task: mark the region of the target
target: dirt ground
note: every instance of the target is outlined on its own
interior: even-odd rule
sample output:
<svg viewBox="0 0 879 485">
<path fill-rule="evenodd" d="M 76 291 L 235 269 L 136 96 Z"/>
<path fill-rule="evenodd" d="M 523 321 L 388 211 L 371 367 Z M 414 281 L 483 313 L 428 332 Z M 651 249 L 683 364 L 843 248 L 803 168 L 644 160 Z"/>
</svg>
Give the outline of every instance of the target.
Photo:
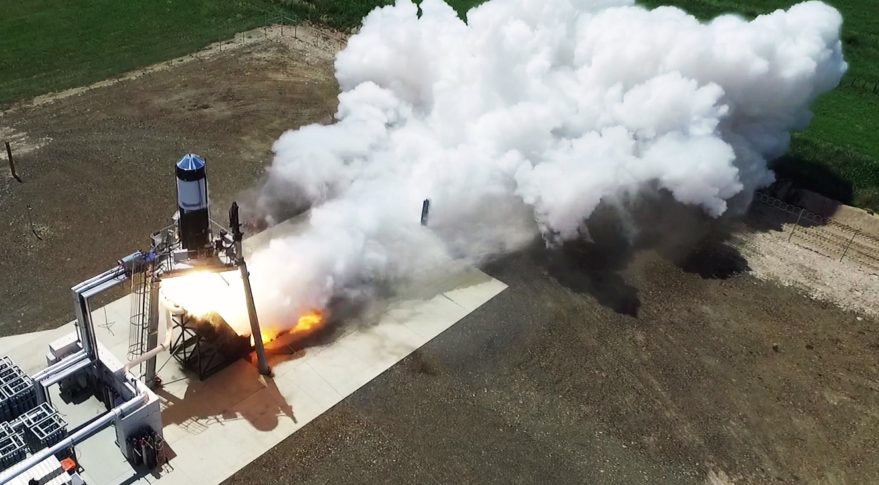
<svg viewBox="0 0 879 485">
<path fill-rule="evenodd" d="M 322 39 L 300 27 L 294 40 L 287 31 L 284 43 L 273 41 L 235 43 L 139 73 L 119 82 L 102 83 L 93 89 L 64 92 L 53 102 L 46 98 L 0 115 L 0 134 L 11 140 L 21 184 L 9 176 L 4 152 L 0 183 L 0 210 L 3 216 L 0 237 L 0 299 L 4 310 L 0 316 L 0 335 L 55 327 L 72 319 L 69 289 L 76 283 L 111 268 L 117 259 L 148 245 L 148 235 L 168 224 L 176 207 L 174 163 L 190 151 L 207 158 L 213 217 L 222 222 L 236 193 L 252 185 L 271 159 L 271 144 L 284 130 L 309 123 L 330 121 L 336 107 L 337 86 L 331 69 L 335 44 L 321 45 Z"/>
<path fill-rule="evenodd" d="M 869 295 L 839 308 L 831 291 L 809 292 L 829 271 L 810 271 L 811 266 L 834 268 L 832 259 L 807 259 L 772 233 L 746 230 L 723 242 L 713 238 L 679 259 L 649 249 L 623 254 L 575 250 L 548 252 L 538 245 L 482 268 L 511 287 L 230 479 L 229 483 L 434 482 L 495 483 L 751 483 L 782 482 L 879 483 L 876 431 L 879 427 L 879 320 L 867 310 L 878 303 Z M 173 163 L 190 150 L 207 157 L 214 215 L 220 221 L 232 199 L 256 180 L 270 159 L 270 145 L 284 129 L 331 118 L 336 106 L 331 42 L 313 48 L 316 38 L 305 41 L 245 42 L 104 85 L 18 108 L 0 116 L 0 134 L 12 139 L 23 184 L 1 171 L 0 196 L 4 225 L 0 235 L 0 336 L 52 327 L 72 319 L 70 286 L 111 266 L 116 259 L 146 245 L 149 233 L 166 224 L 175 207 Z M 852 289 L 869 285 L 876 275 L 845 276 L 855 270 L 844 268 L 832 273 Z M 799 261 L 800 270 L 784 272 L 790 261 Z"/>
<path fill-rule="evenodd" d="M 252 483 L 255 476 L 269 483 L 878 483 L 879 463 L 875 458 L 879 420 L 878 322 L 802 296 L 791 289 L 750 276 L 735 250 L 721 249 L 678 265 L 652 251 L 640 252 L 620 271 L 573 254 L 552 255 L 536 248 L 491 264 L 485 270 L 511 287 L 231 478 L 228 483 Z"/>
</svg>

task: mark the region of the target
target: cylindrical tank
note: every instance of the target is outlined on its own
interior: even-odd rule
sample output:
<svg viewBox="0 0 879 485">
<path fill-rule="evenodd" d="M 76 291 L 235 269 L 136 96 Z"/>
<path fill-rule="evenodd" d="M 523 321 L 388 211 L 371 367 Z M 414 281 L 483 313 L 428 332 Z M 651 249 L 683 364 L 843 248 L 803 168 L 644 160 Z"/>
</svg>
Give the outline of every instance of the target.
<svg viewBox="0 0 879 485">
<path fill-rule="evenodd" d="M 209 201 L 205 165 L 204 159 L 194 154 L 187 154 L 176 164 L 177 192 L 179 214 L 178 225 L 178 236 L 184 249 L 191 250 L 203 249 L 210 244 Z"/>
</svg>

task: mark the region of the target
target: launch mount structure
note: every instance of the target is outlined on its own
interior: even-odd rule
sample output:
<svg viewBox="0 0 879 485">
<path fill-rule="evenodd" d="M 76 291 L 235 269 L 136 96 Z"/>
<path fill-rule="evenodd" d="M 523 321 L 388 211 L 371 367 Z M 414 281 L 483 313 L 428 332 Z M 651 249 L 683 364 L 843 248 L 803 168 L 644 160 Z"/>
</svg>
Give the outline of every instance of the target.
<svg viewBox="0 0 879 485">
<path fill-rule="evenodd" d="M 111 426 L 116 428 L 116 442 L 125 457 L 133 464 L 143 464 L 151 468 L 160 463 L 163 438 L 160 400 L 150 388 L 160 383 L 156 377 L 156 356 L 171 346 L 172 320 L 182 321 L 184 310 L 167 310 L 165 340 L 159 344 L 159 290 L 162 280 L 197 272 L 224 272 L 238 269 L 241 277 L 259 373 L 270 374 L 242 245 L 242 235 L 237 203 L 233 203 L 229 212 L 229 230 L 210 220 L 205 160 L 189 153 L 176 164 L 178 211 L 172 225 L 152 234 L 149 250 L 135 252 L 117 261 L 114 267 L 73 287 L 76 331 L 50 343 L 46 368 L 31 376 L 26 375 L 8 359 L 0 360 L 0 381 L 16 386 L 14 403 L 0 402 L 12 414 L 0 416 L 12 424 L 0 423 L 0 437 L 18 447 L 10 453 L 0 449 L 0 485 L 36 472 L 44 462 L 72 453 L 76 445 Z M 133 294 L 127 362 L 120 362 L 97 340 L 90 300 L 125 282 L 130 282 Z M 56 384 L 65 389 L 87 390 L 104 402 L 107 411 L 71 430 L 53 411 L 48 387 Z M 25 452 L 19 432 L 32 439 L 30 456 Z"/>
<path fill-rule="evenodd" d="M 132 280 L 132 308 L 130 326 L 128 359 L 130 368 L 137 366 L 144 381 L 150 386 L 156 380 L 156 354 L 172 347 L 171 334 L 173 320 L 184 328 L 185 315 L 168 311 L 166 318 L 167 327 L 164 344 L 158 343 L 159 321 L 159 287 L 162 280 L 182 276 L 196 272 L 226 272 L 238 269 L 242 280 L 244 295 L 259 372 L 265 376 L 271 373 L 267 361 L 247 267 L 242 248 L 242 236 L 238 204 L 233 202 L 229 211 L 229 230 L 210 220 L 207 180 L 204 159 L 189 153 L 176 164 L 178 209 L 174 224 L 151 235 L 151 248 L 137 258 L 135 276 Z"/>
</svg>

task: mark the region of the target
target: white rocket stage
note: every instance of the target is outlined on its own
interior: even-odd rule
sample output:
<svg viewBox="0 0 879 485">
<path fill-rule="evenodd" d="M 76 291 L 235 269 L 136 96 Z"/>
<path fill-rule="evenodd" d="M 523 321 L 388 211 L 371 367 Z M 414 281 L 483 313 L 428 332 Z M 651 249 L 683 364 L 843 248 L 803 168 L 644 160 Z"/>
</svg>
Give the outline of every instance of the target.
<svg viewBox="0 0 879 485">
<path fill-rule="evenodd" d="M 369 322 L 346 322 L 334 339 L 322 345 L 308 348 L 294 355 L 269 355 L 275 377 L 263 378 L 252 363 L 240 360 L 203 381 L 185 376 L 176 361 L 166 352 L 159 354 L 157 363 L 158 373 L 164 384 L 157 392 L 161 400 L 165 440 L 169 450 L 170 464 L 163 467 L 160 475 L 138 476 L 117 448 L 112 427 L 77 446 L 79 463 L 85 468 L 84 478 L 95 484 L 166 483 L 193 484 L 219 483 L 457 322 L 506 288 L 504 284 L 475 269 L 468 269 L 437 282 L 426 297 L 403 297 L 390 301 L 386 310 Z M 31 375 L 44 368 L 48 342 L 75 331 L 72 322 L 55 330 L 0 338 L 0 348 Z M 92 313 L 99 341 L 121 361 L 125 360 L 128 344 L 130 297 L 124 297 Z M 75 406 L 62 403 L 55 387 L 51 398 L 73 427 L 105 410 L 95 398 Z"/>
</svg>

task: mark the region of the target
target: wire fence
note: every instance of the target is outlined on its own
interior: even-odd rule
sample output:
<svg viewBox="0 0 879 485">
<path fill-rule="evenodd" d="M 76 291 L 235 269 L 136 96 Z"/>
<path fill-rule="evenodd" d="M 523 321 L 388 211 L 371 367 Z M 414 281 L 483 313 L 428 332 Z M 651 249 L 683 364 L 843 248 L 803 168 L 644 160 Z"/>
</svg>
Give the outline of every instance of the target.
<svg viewBox="0 0 879 485">
<path fill-rule="evenodd" d="M 879 94 L 879 81 L 871 80 L 862 78 L 858 78 L 853 76 L 849 76 L 841 82 L 841 86 L 848 86 L 865 93 L 872 94 Z"/>
<path fill-rule="evenodd" d="M 749 214 L 762 222 L 781 221 L 784 236 L 787 241 L 839 261 L 847 260 L 872 271 L 879 271 L 879 238 L 865 233 L 859 229 L 809 211 L 804 208 L 787 203 L 764 192 L 757 192 Z"/>
<path fill-rule="evenodd" d="M 321 48 L 343 49 L 347 43 L 348 36 L 342 32 L 304 23 L 291 17 L 277 16 L 266 18 L 265 22 L 261 27 L 237 34 L 232 39 L 218 43 L 218 50 L 222 51 L 257 42 L 273 41 L 282 42 L 293 40 Z M 211 49 L 206 49 L 192 54 L 197 57 L 203 57 L 212 53 Z"/>
</svg>

